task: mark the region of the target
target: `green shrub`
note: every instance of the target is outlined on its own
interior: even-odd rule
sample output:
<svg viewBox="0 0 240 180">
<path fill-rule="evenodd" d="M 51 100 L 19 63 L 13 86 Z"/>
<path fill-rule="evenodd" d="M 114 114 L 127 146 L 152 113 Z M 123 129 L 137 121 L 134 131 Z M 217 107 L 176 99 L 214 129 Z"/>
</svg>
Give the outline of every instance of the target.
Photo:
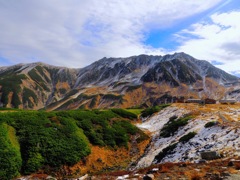
<svg viewBox="0 0 240 180">
<path fill-rule="evenodd" d="M 89 107 L 92 108 L 96 105 L 97 99 L 96 97 L 92 97 L 94 98 L 92 99 L 90 104 Z"/>
<path fill-rule="evenodd" d="M 39 75 L 35 69 L 32 69 L 32 70 L 28 72 L 28 74 L 31 78 L 33 80 L 38 84 L 45 90 L 49 92 L 50 92 L 50 90 L 47 86 L 43 78 Z"/>
<path fill-rule="evenodd" d="M 36 68 L 40 75 L 44 77 L 47 82 L 50 83 L 51 81 L 48 77 L 44 71 L 44 68 L 40 66 L 36 66 Z"/>
<path fill-rule="evenodd" d="M 60 94 L 66 94 L 67 90 L 63 88 L 60 88 L 59 90 Z"/>
<path fill-rule="evenodd" d="M 18 108 L 21 103 L 20 99 L 17 92 L 14 92 L 12 98 L 11 104 L 12 104 L 14 108 Z"/>
<path fill-rule="evenodd" d="M 82 158 L 86 156 L 90 153 L 90 149 L 88 143 L 88 141 L 82 130 L 76 125 L 75 120 L 69 118 L 59 117 L 55 117 L 56 121 L 51 121 L 51 119 L 48 119 L 47 113 L 43 112 L 17 112 L 13 113 L 8 113 L 6 119 L 8 119 L 8 123 L 12 124 L 15 128 L 18 136 L 21 149 L 23 163 L 22 167 L 22 171 L 25 175 L 36 171 L 44 165 L 49 165 L 49 166 L 58 168 L 62 165 L 72 165 L 78 162 Z M 51 114 L 50 118 L 53 118 L 54 114 Z"/>
<path fill-rule="evenodd" d="M 134 86 L 128 86 L 126 90 L 126 92 L 130 92 L 140 88 L 142 85 L 136 85 Z"/>
<path fill-rule="evenodd" d="M 215 121 L 210 121 L 212 122 L 208 122 L 203 126 L 206 128 L 211 127 L 217 124 L 217 122 Z"/>
<path fill-rule="evenodd" d="M 162 150 L 157 156 L 156 155 L 154 161 L 157 161 L 157 163 L 160 163 L 161 161 L 166 155 L 171 154 L 172 154 L 174 149 L 176 148 L 177 144 L 177 143 L 170 145 Z"/>
<path fill-rule="evenodd" d="M 137 115 L 126 110 L 122 109 L 111 109 L 112 111 L 122 117 L 132 119 L 137 119 Z"/>
<path fill-rule="evenodd" d="M 163 109 L 169 106 L 169 104 L 165 104 L 158 106 L 154 106 L 146 109 L 142 111 L 142 112 L 141 116 L 144 117 L 146 117 L 150 116 L 155 113 L 158 112 Z"/>
<path fill-rule="evenodd" d="M 28 174 L 33 173 L 37 171 L 42 167 L 44 162 L 44 158 L 42 156 L 39 152 L 30 152 L 29 155 L 27 162 L 24 163 L 26 163 L 25 166 L 25 170 L 26 168 L 25 173 Z"/>
<path fill-rule="evenodd" d="M 178 117 L 175 115 L 169 118 L 169 120 L 170 122 L 176 120 Z"/>
<path fill-rule="evenodd" d="M 140 134 L 141 140 L 145 140 L 147 138 L 142 136 L 146 135 L 140 130 L 133 125 L 128 121 L 119 119 L 120 118 L 118 114 L 123 114 L 121 115 L 127 117 L 126 114 L 129 116 L 128 111 L 127 114 L 125 110 L 121 111 L 120 109 L 115 109 L 113 110 L 107 110 L 101 111 L 97 110 L 87 111 L 67 111 L 72 115 L 70 116 L 77 120 L 77 125 L 84 130 L 85 135 L 86 135 L 91 143 L 95 145 L 108 146 L 114 147 L 117 146 L 126 146 L 128 141 L 129 141 L 129 135 L 131 135 Z M 117 114 L 113 113 L 115 112 L 119 113 Z M 116 120 L 111 120 L 114 118 Z"/>
<path fill-rule="evenodd" d="M 194 137 L 197 133 L 195 132 L 189 132 L 189 133 L 183 136 L 179 139 L 179 142 L 186 143 L 187 142 Z"/>
<path fill-rule="evenodd" d="M 160 137 L 164 137 L 164 138 L 172 136 L 177 131 L 179 127 L 185 126 L 192 117 L 188 115 L 183 117 L 182 117 L 174 121 L 170 120 L 172 121 L 167 121 L 169 122 L 165 124 L 160 133 Z"/>
<path fill-rule="evenodd" d="M 36 94 L 31 90 L 27 88 L 24 88 L 23 91 L 23 102 L 24 104 L 28 103 L 28 107 L 32 108 L 33 106 L 33 105 L 30 99 L 32 97 L 35 104 L 38 102 L 38 99 Z"/>
<path fill-rule="evenodd" d="M 141 114 L 143 110 L 144 109 L 136 108 L 127 108 L 126 111 L 130 112 L 136 115 L 137 116 Z"/>
<path fill-rule="evenodd" d="M 28 74 L 31 78 L 32 79 L 37 82 L 40 83 L 40 82 L 44 82 L 44 81 L 40 75 L 39 75 L 35 69 L 32 69 L 32 70 L 28 72 Z"/>
<path fill-rule="evenodd" d="M 149 137 L 142 131 L 130 123 L 130 120 L 124 119 L 110 110 L 72 110 L 70 111 L 49 112 L 27 111 L 8 112 L 1 114 L 0 119 L 0 179 L 10 179 L 18 175 L 21 169 L 21 174 L 28 174 L 36 172 L 40 169 L 50 167 L 55 171 L 64 166 L 71 166 L 78 162 L 83 158 L 90 154 L 89 142 L 95 145 L 106 146 L 114 148 L 122 146 L 127 148 L 131 136 L 138 135 L 139 137 L 136 141 L 141 142 Z M 8 127 L 11 131 L 11 134 L 8 133 Z"/>
<path fill-rule="evenodd" d="M 117 100 L 122 100 L 123 99 L 122 95 L 106 94 L 104 96 L 103 94 L 103 99 Z"/>
<path fill-rule="evenodd" d="M 20 85 L 22 82 L 22 80 L 27 78 L 26 75 L 20 74 L 21 75 L 11 76 L 11 75 L 3 77 L 0 80 L 0 85 L 3 87 L 1 88 L 2 94 L 2 98 L 1 100 L 5 108 L 8 103 L 9 99 L 8 98 L 9 93 L 11 92 L 13 93 L 12 102 L 13 107 L 18 108 L 18 107 L 21 103 L 20 99 L 19 99 L 18 95 L 21 91 L 21 89 Z"/>
<path fill-rule="evenodd" d="M 22 163 L 21 155 L 20 152 L 20 148 L 19 144 L 15 135 L 15 130 L 11 127 L 9 126 L 5 123 L 0 123 L 0 170 L 0 179 L 4 180 L 8 180 L 13 178 L 19 175 Z"/>
</svg>

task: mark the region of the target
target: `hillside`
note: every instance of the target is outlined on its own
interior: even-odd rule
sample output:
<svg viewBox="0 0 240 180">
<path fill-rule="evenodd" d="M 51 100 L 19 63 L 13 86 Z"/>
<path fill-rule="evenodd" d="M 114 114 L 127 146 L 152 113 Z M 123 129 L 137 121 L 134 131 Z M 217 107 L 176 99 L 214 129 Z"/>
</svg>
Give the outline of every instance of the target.
<svg viewBox="0 0 240 180">
<path fill-rule="evenodd" d="M 240 134 L 238 129 L 240 126 L 240 117 L 239 104 L 230 106 L 224 105 L 212 105 L 200 106 L 196 104 L 175 104 L 158 113 L 137 126 L 143 129 L 146 129 L 152 133 L 153 138 L 150 148 L 146 152 L 144 156 L 138 163 L 137 168 L 151 166 L 151 164 L 167 162 L 195 162 L 201 159 L 201 152 L 210 151 L 216 151 L 224 157 L 230 157 L 239 156 L 240 144 L 239 138 Z"/>
<path fill-rule="evenodd" d="M 48 65 L 41 63 L 34 63 L 32 64 L 19 64 L 14 66 L 1 68 L 0 70 L 1 104 L 4 107 L 9 107 L 25 109 L 39 109 L 43 108 L 50 103 L 57 101 L 61 99 L 70 91 L 71 91 L 75 83 L 78 69 L 70 69 L 62 67 L 57 67 Z"/>
<path fill-rule="evenodd" d="M 229 97 L 239 99 L 239 79 L 215 67 L 206 61 L 196 59 L 184 53 L 174 53 L 176 54 L 161 56 L 150 56 L 144 55 L 134 56 L 127 58 L 104 58 L 82 69 L 72 69 L 48 65 L 43 63 L 21 64 L 13 66 L 0 68 L 0 105 L 4 107 L 11 107 L 23 109 L 38 109 L 57 110 L 87 108 L 91 109 L 96 108 L 102 108 L 117 107 L 124 108 L 138 106 L 150 106 L 170 102 L 178 98 L 212 98 L 218 100 L 229 95 Z"/>
<path fill-rule="evenodd" d="M 240 122 L 240 104 L 230 105 L 224 105 L 216 104 L 203 106 L 198 104 L 185 104 L 177 103 L 169 106 L 162 106 L 149 108 L 142 111 L 142 118 L 134 123 L 137 127 L 141 129 L 150 136 L 150 140 L 145 140 L 137 144 L 134 140 L 135 135 L 128 144 L 129 150 L 123 147 L 119 147 L 113 151 L 105 147 L 91 146 L 91 154 L 81 161 L 73 166 L 67 171 L 69 176 L 64 176 L 71 178 L 101 179 L 141 179 L 149 174 L 149 177 L 155 177 L 155 179 L 179 179 L 183 178 L 188 179 L 207 179 L 214 180 L 216 179 L 239 178 L 240 160 L 240 143 L 239 138 L 240 134 L 239 130 Z M 32 177 L 46 177 L 47 175 L 34 174 Z M 25 177 L 30 178 L 31 176 Z"/>
<path fill-rule="evenodd" d="M 5 180 L 12 179 L 20 175 L 28 175 L 34 173 L 44 173 L 51 174 L 60 179 L 65 177 L 77 175 L 85 173 L 108 172 L 108 171 L 125 169 L 132 161 L 137 159 L 142 155 L 145 148 L 149 141 L 149 137 L 142 131 L 135 126 L 131 124 L 132 119 L 136 119 L 136 115 L 128 111 L 122 109 L 102 110 L 95 110 L 91 111 L 87 110 L 61 111 L 57 112 L 29 111 L 11 111 L 6 110 L 0 110 L 0 138 L 1 142 L 0 147 L 0 179 Z"/>
</svg>

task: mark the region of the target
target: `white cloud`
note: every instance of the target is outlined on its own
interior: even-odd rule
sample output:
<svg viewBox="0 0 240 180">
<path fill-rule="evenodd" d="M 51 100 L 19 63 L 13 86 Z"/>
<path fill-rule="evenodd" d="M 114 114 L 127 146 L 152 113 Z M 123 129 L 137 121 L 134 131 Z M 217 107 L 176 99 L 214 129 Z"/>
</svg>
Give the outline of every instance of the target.
<svg viewBox="0 0 240 180">
<path fill-rule="evenodd" d="M 183 51 L 190 54 L 195 57 L 201 59 L 210 60 L 216 60 L 223 63 L 223 65 L 218 65 L 218 67 L 226 71 L 230 72 L 239 71 L 240 67 L 240 23 L 240 12 L 236 11 L 225 13 L 218 14 L 218 13 L 214 14 L 210 17 L 212 21 L 198 23 L 193 25 L 188 29 L 183 30 L 179 33 L 178 33 L 176 37 L 180 38 L 182 44 L 178 49 L 178 51 Z"/>
<path fill-rule="evenodd" d="M 72 67 L 82 67 L 104 56 L 127 56 L 141 54 L 162 54 L 166 52 L 162 49 L 154 49 L 143 44 L 145 38 L 144 34 L 154 28 L 158 29 L 170 27 L 177 21 L 181 20 L 208 9 L 223 1 L 221 0 L 211 0 L 207 1 L 201 0 L 197 1 L 193 0 L 186 1 L 174 0 L 140 0 L 106 0 L 102 1 L 96 0 L 43 0 L 39 1 L 27 0 L 0 0 L 0 56 L 10 60 L 13 64 L 23 62 L 42 61 L 51 64 L 62 65 Z"/>
</svg>

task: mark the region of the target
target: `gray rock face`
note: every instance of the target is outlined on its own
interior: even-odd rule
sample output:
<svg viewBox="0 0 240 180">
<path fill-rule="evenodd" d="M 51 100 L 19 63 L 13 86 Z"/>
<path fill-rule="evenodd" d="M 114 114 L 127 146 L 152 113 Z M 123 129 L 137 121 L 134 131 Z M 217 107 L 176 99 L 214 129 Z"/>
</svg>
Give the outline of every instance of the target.
<svg viewBox="0 0 240 180">
<path fill-rule="evenodd" d="M 97 97 L 88 96 L 83 100 L 76 98 L 82 93 L 81 89 L 87 89 L 90 87 L 105 88 L 103 92 L 95 92 L 95 95 L 111 94 L 124 96 L 126 92 L 133 91 L 141 87 L 144 95 L 150 104 L 165 102 L 166 98 L 170 100 L 180 92 L 183 97 L 187 92 L 189 88 L 190 92 L 194 86 L 195 95 L 204 93 L 211 97 L 211 84 L 213 83 L 215 87 L 225 84 L 232 84 L 239 79 L 215 67 L 206 61 L 198 60 L 184 53 L 174 53 L 176 54 L 161 56 L 154 56 L 142 55 L 125 58 L 103 58 L 84 68 L 80 69 L 73 69 L 62 67 L 53 66 L 41 63 L 21 64 L 8 67 L 4 67 L 0 68 L 0 106 L 9 107 L 17 107 L 29 109 L 38 109 L 46 107 L 55 103 L 59 102 L 55 109 L 60 105 L 63 109 L 71 107 L 71 100 L 75 100 L 74 104 L 84 104 L 92 100 L 91 106 L 100 107 L 109 107 L 109 102 L 102 98 L 100 98 L 99 104 L 95 105 Z M 178 88 L 174 94 L 166 94 L 168 90 L 164 92 L 159 92 L 159 96 L 150 97 L 156 93 L 153 89 L 143 86 L 146 84 L 152 84 L 157 86 L 166 85 L 170 88 Z M 122 96 L 120 101 L 114 101 L 112 105 L 120 104 L 127 101 Z M 231 92 L 231 95 L 239 94 L 238 90 Z M 141 104 L 134 104 L 138 105 L 146 103 L 144 99 L 143 101 L 137 101 Z M 134 103 L 138 99 L 131 99 Z"/>
<path fill-rule="evenodd" d="M 79 73 L 77 82 L 75 87 L 92 84 L 99 85 L 108 85 L 116 81 L 133 82 L 137 83 L 148 82 L 156 82 L 154 83 L 168 82 L 174 86 L 178 86 L 180 82 L 181 83 L 191 84 L 206 77 L 210 77 L 219 82 L 224 83 L 232 82 L 237 80 L 238 78 L 227 73 L 215 67 L 208 62 L 202 60 L 198 60 L 184 53 L 176 53 L 172 55 L 158 56 L 149 56 L 145 55 L 135 56 L 127 58 L 104 58 L 92 64 L 85 68 L 81 69 Z"/>
<path fill-rule="evenodd" d="M 212 160 L 220 158 L 220 155 L 215 151 L 210 151 L 208 152 L 201 152 L 200 154 L 202 159 L 207 160 Z"/>
</svg>

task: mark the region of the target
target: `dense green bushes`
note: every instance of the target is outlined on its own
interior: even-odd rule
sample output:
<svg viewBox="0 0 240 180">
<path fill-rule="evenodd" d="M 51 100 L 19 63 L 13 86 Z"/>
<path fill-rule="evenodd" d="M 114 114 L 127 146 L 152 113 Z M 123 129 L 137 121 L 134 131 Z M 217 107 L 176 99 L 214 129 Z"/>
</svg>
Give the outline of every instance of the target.
<svg viewBox="0 0 240 180">
<path fill-rule="evenodd" d="M 21 156 L 19 143 L 18 143 L 16 138 L 14 129 L 6 124 L 7 123 L 0 122 L 0 169 L 0 179 L 5 180 L 11 179 L 15 177 L 20 174 L 19 173 L 21 168 L 22 162 Z"/>
<path fill-rule="evenodd" d="M 189 133 L 183 136 L 179 139 L 179 142 L 186 143 L 187 142 L 194 137 L 197 133 L 195 132 L 189 132 Z"/>
<path fill-rule="evenodd" d="M 172 154 L 174 149 L 176 148 L 177 144 L 177 143 L 170 145 L 162 150 L 157 156 L 156 155 L 154 161 L 157 161 L 157 163 L 161 162 L 162 159 L 169 154 Z"/>
<path fill-rule="evenodd" d="M 118 100 L 123 100 L 123 99 L 122 95 L 108 94 L 104 94 L 103 97 L 103 99 Z"/>
<path fill-rule="evenodd" d="M 130 92 L 133 91 L 142 87 L 142 85 L 136 85 L 134 86 L 127 86 L 126 92 Z"/>
<path fill-rule="evenodd" d="M 2 98 L 1 100 L 5 108 L 8 103 L 9 99 L 8 98 L 9 93 L 11 92 L 13 93 L 12 100 L 11 104 L 12 103 L 14 108 L 18 108 L 18 107 L 21 103 L 21 102 L 18 95 L 19 94 L 21 89 L 20 85 L 22 80 L 27 78 L 26 75 L 20 74 L 21 75 L 13 76 L 7 76 L 1 79 L 0 80 L 0 85 L 2 86 L 1 90 L 2 94 Z"/>
<path fill-rule="evenodd" d="M 147 117 L 150 116 L 155 113 L 163 109 L 165 109 L 163 108 L 170 106 L 168 104 L 164 104 L 159 106 L 154 106 L 146 109 L 142 111 L 142 112 L 141 116 L 143 117 Z"/>
<path fill-rule="evenodd" d="M 129 139 L 129 135 L 137 134 L 137 133 L 141 135 L 142 140 L 146 139 L 145 134 L 129 122 L 125 120 L 121 120 L 121 117 L 131 119 L 137 115 L 118 109 L 113 110 L 106 110 L 102 111 L 98 110 L 89 111 L 85 110 L 79 111 L 64 111 L 56 113 L 59 116 L 70 117 L 74 118 L 77 122 L 78 127 L 82 128 L 84 131 L 84 133 L 88 138 L 91 143 L 95 145 L 116 147 L 114 146 L 126 146 Z"/>
<path fill-rule="evenodd" d="M 188 123 L 188 119 L 189 121 L 192 117 L 190 115 L 186 115 L 186 116 L 180 118 L 176 120 L 169 120 L 169 122 L 165 124 L 160 133 L 160 136 L 165 138 L 168 137 L 172 136 L 178 129 L 179 127 L 184 126 Z"/>
<path fill-rule="evenodd" d="M 23 163 L 21 167 L 22 173 L 27 174 L 32 173 L 38 170 L 44 166 L 42 165 L 47 165 L 58 168 L 64 165 L 72 165 L 78 162 L 82 158 L 86 156 L 90 153 L 90 149 L 88 144 L 88 140 L 81 129 L 76 126 L 75 120 L 62 117 L 58 117 L 53 114 L 49 113 L 39 112 L 15 112 L 13 113 L 7 113 L 1 116 L 1 120 L 6 122 L 14 127 L 16 131 L 19 141 L 21 149 L 21 155 Z"/>
<path fill-rule="evenodd" d="M 28 74 L 31 78 L 33 80 L 39 84 L 43 89 L 49 92 L 50 90 L 47 86 L 43 78 L 39 75 L 35 69 L 32 69 L 32 70 L 28 72 Z"/>
<path fill-rule="evenodd" d="M 212 122 L 208 122 L 203 126 L 206 128 L 211 127 L 217 124 L 217 122 L 215 121 L 210 121 Z"/>
<path fill-rule="evenodd" d="M 20 173 L 25 174 L 29 174 L 47 167 L 58 169 L 65 165 L 72 165 L 78 162 L 89 154 L 90 152 L 89 141 L 94 145 L 107 146 L 112 148 L 116 148 L 120 146 L 127 147 L 130 139 L 131 135 L 136 135 L 141 136 L 136 140 L 139 142 L 148 138 L 143 132 L 126 120 L 126 113 L 115 113 L 111 110 L 73 110 L 71 111 L 47 112 L 28 111 L 6 112 L 1 114 L 0 119 L 0 160 L 0 179 L 9 179 L 16 176 Z M 11 129 L 11 134 L 7 132 Z"/>
<path fill-rule="evenodd" d="M 30 98 L 33 98 L 34 103 L 36 104 L 38 101 L 37 95 L 31 90 L 27 88 L 24 88 L 23 91 L 23 102 L 24 104 L 28 103 L 28 107 L 32 108 L 33 107 L 33 103 L 31 102 Z"/>
<path fill-rule="evenodd" d="M 127 111 L 123 109 L 111 109 L 113 112 L 121 116 L 122 117 L 132 119 L 136 119 L 137 117 L 137 115 L 131 112 Z"/>
</svg>

